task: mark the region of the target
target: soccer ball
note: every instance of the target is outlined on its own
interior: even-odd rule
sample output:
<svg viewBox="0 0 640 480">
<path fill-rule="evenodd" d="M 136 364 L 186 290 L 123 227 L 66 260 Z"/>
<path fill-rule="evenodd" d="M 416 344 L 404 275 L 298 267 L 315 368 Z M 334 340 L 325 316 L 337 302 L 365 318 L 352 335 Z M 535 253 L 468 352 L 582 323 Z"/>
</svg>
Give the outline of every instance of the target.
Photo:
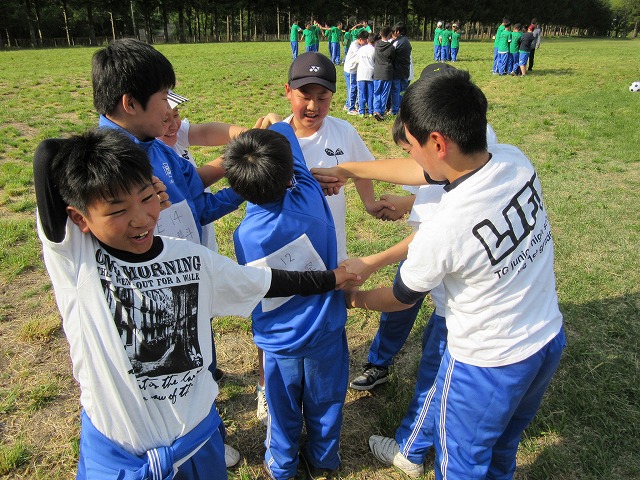
<svg viewBox="0 0 640 480">
<path fill-rule="evenodd" d="M 632 92 L 636 92 L 640 91 L 640 81 L 635 81 L 637 82 L 633 82 L 629 87 L 629 91 Z"/>
</svg>

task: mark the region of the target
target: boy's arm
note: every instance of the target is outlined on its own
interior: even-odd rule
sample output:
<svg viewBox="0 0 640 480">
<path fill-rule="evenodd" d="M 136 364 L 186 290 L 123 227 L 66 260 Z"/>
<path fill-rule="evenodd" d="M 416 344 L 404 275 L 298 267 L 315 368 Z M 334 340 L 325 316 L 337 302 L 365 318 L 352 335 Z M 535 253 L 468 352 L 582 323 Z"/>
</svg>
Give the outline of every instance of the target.
<svg viewBox="0 0 640 480">
<path fill-rule="evenodd" d="M 354 273 L 349 273 L 345 267 L 341 266 L 333 270 L 300 272 L 298 271 L 289 271 L 277 269 L 271 269 L 272 275 L 271 284 L 264 298 L 281 297 L 288 297 L 294 295 L 308 296 L 309 295 L 325 293 L 332 290 L 342 288 L 355 284 L 359 279 L 358 275 Z"/>
<path fill-rule="evenodd" d="M 388 202 L 394 205 L 395 208 L 393 210 L 385 208 L 378 213 L 378 218 L 387 221 L 396 221 L 400 219 L 412 209 L 415 199 L 415 194 L 405 195 L 384 194 L 380 196 L 380 199 Z"/>
<path fill-rule="evenodd" d="M 53 182 L 51 171 L 51 163 L 60 149 L 64 140 L 60 139 L 46 139 L 39 144 L 34 155 L 33 167 L 35 192 L 37 205 L 37 213 L 44 233 L 49 241 L 59 243 L 64 240 L 67 219 L 66 204 Z"/>
<path fill-rule="evenodd" d="M 324 189 L 330 189 L 334 187 L 336 183 L 340 183 L 344 184 L 349 178 L 356 180 L 361 179 L 378 180 L 403 185 L 424 185 L 427 183 L 424 170 L 413 160 L 406 158 L 391 159 L 359 162 L 346 162 L 334 167 L 326 168 L 314 168 L 310 170 Z"/>
<path fill-rule="evenodd" d="M 408 308 L 415 304 L 405 304 L 396 299 L 392 287 L 382 287 L 375 289 L 366 291 L 354 290 L 345 290 L 345 300 L 348 308 L 360 308 L 383 312 L 390 312 L 403 310 Z"/>
<path fill-rule="evenodd" d="M 191 124 L 189 130 L 189 144 L 199 146 L 218 146 L 228 144 L 230 140 L 236 137 L 241 133 L 247 130 L 245 127 L 229 124 L 217 122 L 211 122 L 203 124 Z M 197 168 L 197 171 L 205 187 L 210 186 L 221 179 L 224 175 L 224 170 L 222 166 L 222 155 L 214 160 Z M 253 128 L 266 128 L 275 123 L 282 121 L 282 117 L 274 113 L 268 113 L 266 116 L 258 118 Z"/>
<path fill-rule="evenodd" d="M 360 278 L 359 284 L 364 283 L 369 277 L 373 273 L 386 266 L 400 261 L 406 259 L 409 245 L 415 236 L 415 231 L 413 233 L 401 241 L 389 248 L 381 252 L 369 256 L 356 258 L 350 258 L 342 262 L 341 266 L 345 266 L 348 272 L 357 274 Z"/>
<path fill-rule="evenodd" d="M 363 203 L 367 212 L 371 215 L 377 217 L 381 210 L 386 209 L 391 210 L 395 210 L 395 206 L 391 203 L 384 200 L 375 201 L 375 195 L 373 183 L 371 180 L 365 179 L 354 180 L 354 184 Z"/>
</svg>

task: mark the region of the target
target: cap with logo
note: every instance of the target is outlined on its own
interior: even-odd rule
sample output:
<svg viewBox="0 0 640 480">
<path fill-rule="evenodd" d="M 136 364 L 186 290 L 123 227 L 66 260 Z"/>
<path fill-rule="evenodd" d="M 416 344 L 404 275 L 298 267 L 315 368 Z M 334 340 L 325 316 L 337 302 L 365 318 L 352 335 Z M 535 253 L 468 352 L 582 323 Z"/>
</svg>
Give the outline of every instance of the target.
<svg viewBox="0 0 640 480">
<path fill-rule="evenodd" d="M 329 58 L 317 52 L 305 52 L 297 57 L 292 63 L 289 69 L 288 82 L 291 89 L 298 89 L 303 86 L 310 84 L 318 84 L 334 92 L 336 91 L 336 73 L 335 66 Z"/>
</svg>

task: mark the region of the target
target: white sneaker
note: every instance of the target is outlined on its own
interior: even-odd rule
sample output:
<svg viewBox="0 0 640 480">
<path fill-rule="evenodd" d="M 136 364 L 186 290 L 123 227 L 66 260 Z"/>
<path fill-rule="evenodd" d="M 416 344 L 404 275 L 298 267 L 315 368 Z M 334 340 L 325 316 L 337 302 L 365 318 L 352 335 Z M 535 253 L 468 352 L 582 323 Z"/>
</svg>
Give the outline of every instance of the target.
<svg viewBox="0 0 640 480">
<path fill-rule="evenodd" d="M 268 406 L 265 392 L 264 387 L 259 386 L 256 388 L 257 394 L 257 410 L 256 415 L 259 421 L 261 421 L 266 427 L 268 418 Z"/>
<path fill-rule="evenodd" d="M 235 466 L 239 463 L 241 456 L 239 451 L 229 445 L 225 444 L 224 446 L 225 452 L 225 462 L 227 468 L 231 468 Z"/>
<path fill-rule="evenodd" d="M 374 435 L 369 438 L 369 445 L 372 452 L 377 459 L 386 464 L 394 466 L 402 471 L 411 478 L 418 478 L 424 474 L 424 464 L 416 464 L 410 461 L 400 453 L 398 443 L 392 438 Z"/>
</svg>

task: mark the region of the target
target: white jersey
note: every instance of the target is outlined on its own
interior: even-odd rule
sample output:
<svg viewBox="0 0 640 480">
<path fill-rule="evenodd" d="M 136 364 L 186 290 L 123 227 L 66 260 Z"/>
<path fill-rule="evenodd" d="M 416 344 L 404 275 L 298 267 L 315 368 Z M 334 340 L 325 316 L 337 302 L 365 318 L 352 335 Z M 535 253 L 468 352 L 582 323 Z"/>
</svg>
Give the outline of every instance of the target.
<svg viewBox="0 0 640 480">
<path fill-rule="evenodd" d="M 183 158 L 187 160 L 195 167 L 197 167 L 195 160 L 189 152 L 189 147 L 191 146 L 188 139 L 189 137 L 190 122 L 186 119 L 182 119 L 180 127 L 176 134 L 177 140 L 174 146 L 170 147 Z M 214 223 L 213 222 L 201 226 L 202 230 L 201 244 L 215 252 L 218 252 L 218 246 L 215 234 Z M 203 191 L 210 193 L 212 192 L 208 186 Z"/>
<path fill-rule="evenodd" d="M 319 130 L 309 137 L 298 138 L 308 169 L 315 168 L 332 167 L 346 162 L 374 160 L 373 156 L 355 129 L 349 122 L 331 116 L 327 116 Z M 325 197 L 328 203 L 332 213 L 336 230 L 339 263 L 348 258 L 346 250 L 346 201 L 343 187 L 338 194 Z M 285 119 L 286 123 L 291 123 L 292 115 Z"/>
<path fill-rule="evenodd" d="M 357 76 L 356 74 L 357 81 L 373 81 L 374 69 L 374 63 L 375 47 L 369 43 L 361 47 L 357 52 Z"/>
<path fill-rule="evenodd" d="M 63 327 L 69 343 L 74 376 L 81 386 L 81 403 L 92 423 L 99 431 L 131 453 L 138 455 L 156 447 L 169 445 L 198 425 L 210 411 L 218 393 L 218 387 L 208 369 L 213 359 L 210 319 L 215 316 L 235 315 L 248 316 L 267 291 L 271 280 L 271 270 L 240 266 L 231 260 L 190 241 L 160 237 L 157 252 L 148 259 L 137 255 L 133 263 L 117 258 L 100 245 L 92 235 L 82 233 L 76 225 L 67 220 L 65 239 L 57 244 L 47 239 L 38 220 L 38 232 L 43 245 L 44 260 L 54 288 L 57 304 L 63 319 Z"/>
<path fill-rule="evenodd" d="M 413 291 L 428 291 L 443 282 L 445 290 L 449 350 L 456 360 L 482 367 L 509 365 L 527 358 L 536 352 L 560 331 L 562 323 L 555 286 L 553 243 L 539 181 L 532 165 L 521 151 L 511 145 L 495 145 L 491 147 L 492 158 L 484 167 L 444 193 L 432 219 L 420 226 L 400 272 L 403 283 Z"/>
<path fill-rule="evenodd" d="M 343 68 L 345 73 L 354 74 L 357 72 L 357 58 L 358 50 L 362 47 L 358 42 L 354 40 L 350 45 L 345 58 Z"/>
</svg>

